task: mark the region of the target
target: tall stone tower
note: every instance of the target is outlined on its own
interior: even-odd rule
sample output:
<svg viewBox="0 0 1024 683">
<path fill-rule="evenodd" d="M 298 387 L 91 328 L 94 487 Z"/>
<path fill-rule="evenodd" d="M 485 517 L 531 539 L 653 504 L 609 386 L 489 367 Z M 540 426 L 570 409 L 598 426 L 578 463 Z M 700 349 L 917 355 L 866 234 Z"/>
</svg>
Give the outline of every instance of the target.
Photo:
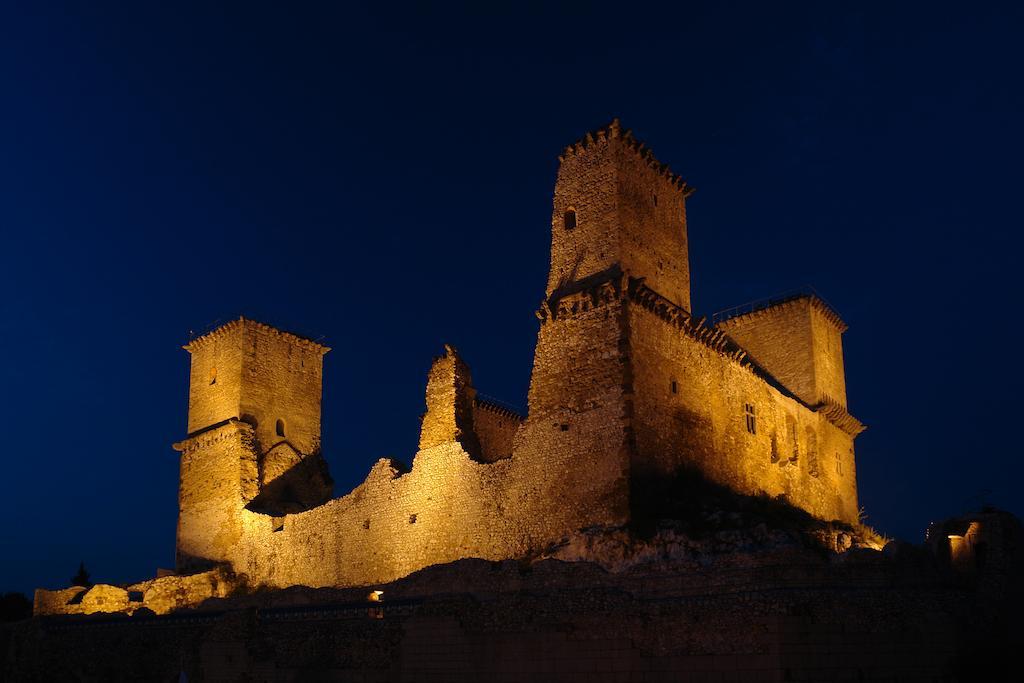
<svg viewBox="0 0 1024 683">
<path fill-rule="evenodd" d="M 548 297 L 567 287 L 617 267 L 635 277 L 644 278 L 649 286 L 686 311 L 690 311 L 690 280 L 685 201 L 692 191 L 681 178 L 673 174 L 627 131 L 622 131 L 617 118 L 609 126 L 589 134 L 581 141 L 565 149 L 561 156 L 553 203 L 551 265 L 547 288 Z"/>
<path fill-rule="evenodd" d="M 718 328 L 691 314 L 686 205 L 692 189 L 615 121 L 565 149 L 561 157 L 553 201 L 550 268 L 530 388 L 528 430 L 554 425 L 571 433 L 581 425 L 587 434 L 567 441 L 581 464 L 608 475 L 617 470 L 629 486 L 615 487 L 608 478 L 602 495 L 612 509 L 627 509 L 629 518 L 661 515 L 661 510 L 643 508 L 648 501 L 663 500 L 675 476 L 694 471 L 739 493 L 783 496 L 820 518 L 855 521 L 858 514 L 852 440 L 864 427 L 846 412 L 841 333 L 846 325 L 826 306 L 800 299 L 798 313 L 762 315 L 771 325 L 737 321 Z"/>
<path fill-rule="evenodd" d="M 179 495 L 178 568 L 194 568 L 229 559 L 232 544 L 240 534 L 238 512 L 243 506 L 270 514 L 299 511 L 320 504 L 329 498 L 333 487 L 320 453 L 320 431 L 323 355 L 330 349 L 312 341 L 242 317 L 198 338 L 183 347 L 191 353 L 191 364 L 187 438 L 174 446 L 182 452 Z"/>
</svg>

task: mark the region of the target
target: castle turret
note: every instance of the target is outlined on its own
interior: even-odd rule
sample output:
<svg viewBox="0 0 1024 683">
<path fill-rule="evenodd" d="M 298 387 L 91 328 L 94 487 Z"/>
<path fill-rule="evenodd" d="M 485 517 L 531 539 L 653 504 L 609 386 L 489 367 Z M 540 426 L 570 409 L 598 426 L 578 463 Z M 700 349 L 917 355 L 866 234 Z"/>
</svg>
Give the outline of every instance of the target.
<svg viewBox="0 0 1024 683">
<path fill-rule="evenodd" d="M 229 559 L 239 532 L 238 512 L 244 507 L 267 513 L 292 512 L 318 505 L 330 497 L 333 485 L 320 454 L 320 414 L 323 356 L 329 348 L 309 340 L 242 317 L 194 340 L 184 347 L 191 355 L 188 437 L 174 446 L 182 452 L 179 495 L 178 568 L 194 568 Z"/>
<path fill-rule="evenodd" d="M 253 426 L 257 440 L 266 450 L 285 440 L 302 454 L 319 451 L 322 385 L 322 357 L 329 351 L 328 347 L 255 321 L 240 318 L 192 341 L 184 347 L 191 355 L 190 392 L 187 433 L 191 435 L 234 417 Z"/>
<path fill-rule="evenodd" d="M 847 404 L 843 354 L 841 334 L 848 328 L 837 313 L 814 293 L 801 293 L 749 305 L 735 311 L 735 315 L 718 320 L 716 326 L 725 331 L 759 363 L 792 392 L 811 405 L 831 402 L 845 409 Z"/>
</svg>

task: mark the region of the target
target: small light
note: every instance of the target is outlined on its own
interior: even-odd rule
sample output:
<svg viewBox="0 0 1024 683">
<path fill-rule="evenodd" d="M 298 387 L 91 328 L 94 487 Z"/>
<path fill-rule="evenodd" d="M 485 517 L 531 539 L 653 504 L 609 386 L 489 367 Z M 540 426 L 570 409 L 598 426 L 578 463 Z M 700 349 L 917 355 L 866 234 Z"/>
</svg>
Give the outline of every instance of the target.
<svg viewBox="0 0 1024 683">
<path fill-rule="evenodd" d="M 383 591 L 375 590 L 370 592 L 368 596 L 368 600 L 374 602 L 380 602 L 382 599 Z"/>
</svg>

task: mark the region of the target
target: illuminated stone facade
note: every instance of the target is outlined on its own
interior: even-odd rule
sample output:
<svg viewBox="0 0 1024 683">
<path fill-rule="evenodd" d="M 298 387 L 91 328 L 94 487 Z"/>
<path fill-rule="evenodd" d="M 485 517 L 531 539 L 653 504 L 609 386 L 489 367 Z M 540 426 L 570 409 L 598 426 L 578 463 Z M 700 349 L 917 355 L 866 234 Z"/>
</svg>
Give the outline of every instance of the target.
<svg viewBox="0 0 1024 683">
<path fill-rule="evenodd" d="M 365 481 L 346 496 L 329 501 L 331 482 L 320 452 L 320 399 L 324 345 L 248 320 L 236 320 L 188 344 L 192 365 L 187 438 L 175 446 L 181 453 L 177 563 L 181 574 L 223 568 L 246 576 L 250 584 L 328 586 L 380 585 L 427 566 L 472 557 L 495 560 L 531 556 L 581 528 L 625 525 L 642 512 L 651 491 L 683 470 L 694 470 L 740 494 L 779 496 L 821 519 L 856 523 L 858 512 L 853 440 L 864 427 L 846 411 L 840 318 L 818 297 L 805 294 L 755 307 L 713 325 L 692 315 L 685 202 L 692 190 L 615 122 L 567 148 L 561 155 L 551 221 L 551 265 L 540 323 L 525 417 L 477 397 L 469 369 L 451 346 L 434 362 L 428 378 L 419 449 L 409 468 L 387 459 L 376 462 Z M 202 580 L 200 592 L 217 592 L 219 583 Z"/>
</svg>

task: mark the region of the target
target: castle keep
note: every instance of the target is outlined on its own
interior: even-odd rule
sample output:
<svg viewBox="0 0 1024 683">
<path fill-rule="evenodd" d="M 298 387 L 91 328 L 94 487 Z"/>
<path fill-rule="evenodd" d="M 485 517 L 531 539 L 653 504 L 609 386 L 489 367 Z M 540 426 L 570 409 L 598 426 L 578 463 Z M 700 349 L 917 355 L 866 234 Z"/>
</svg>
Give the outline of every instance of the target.
<svg viewBox="0 0 1024 683">
<path fill-rule="evenodd" d="M 348 495 L 334 499 L 319 440 L 322 363 L 328 347 L 250 320 L 239 319 L 190 342 L 191 370 L 187 437 L 175 446 L 181 457 L 176 571 L 183 575 L 221 566 L 266 586 L 353 586 L 385 583 L 427 566 L 470 557 L 498 560 L 535 554 L 583 528 L 622 526 L 658 512 L 658 491 L 681 472 L 694 472 L 738 494 L 779 497 L 823 520 L 858 521 L 854 439 L 864 427 L 847 411 L 841 335 L 846 327 L 834 310 L 815 294 L 803 293 L 748 307 L 712 322 L 691 312 L 686 202 L 693 190 L 615 121 L 567 148 L 561 153 L 552 210 L 550 270 L 544 299 L 537 310 L 539 328 L 525 417 L 478 397 L 470 371 L 455 349 L 448 346 L 429 371 L 419 446 L 409 468 L 385 458 L 374 464 L 365 481 Z"/>
</svg>

